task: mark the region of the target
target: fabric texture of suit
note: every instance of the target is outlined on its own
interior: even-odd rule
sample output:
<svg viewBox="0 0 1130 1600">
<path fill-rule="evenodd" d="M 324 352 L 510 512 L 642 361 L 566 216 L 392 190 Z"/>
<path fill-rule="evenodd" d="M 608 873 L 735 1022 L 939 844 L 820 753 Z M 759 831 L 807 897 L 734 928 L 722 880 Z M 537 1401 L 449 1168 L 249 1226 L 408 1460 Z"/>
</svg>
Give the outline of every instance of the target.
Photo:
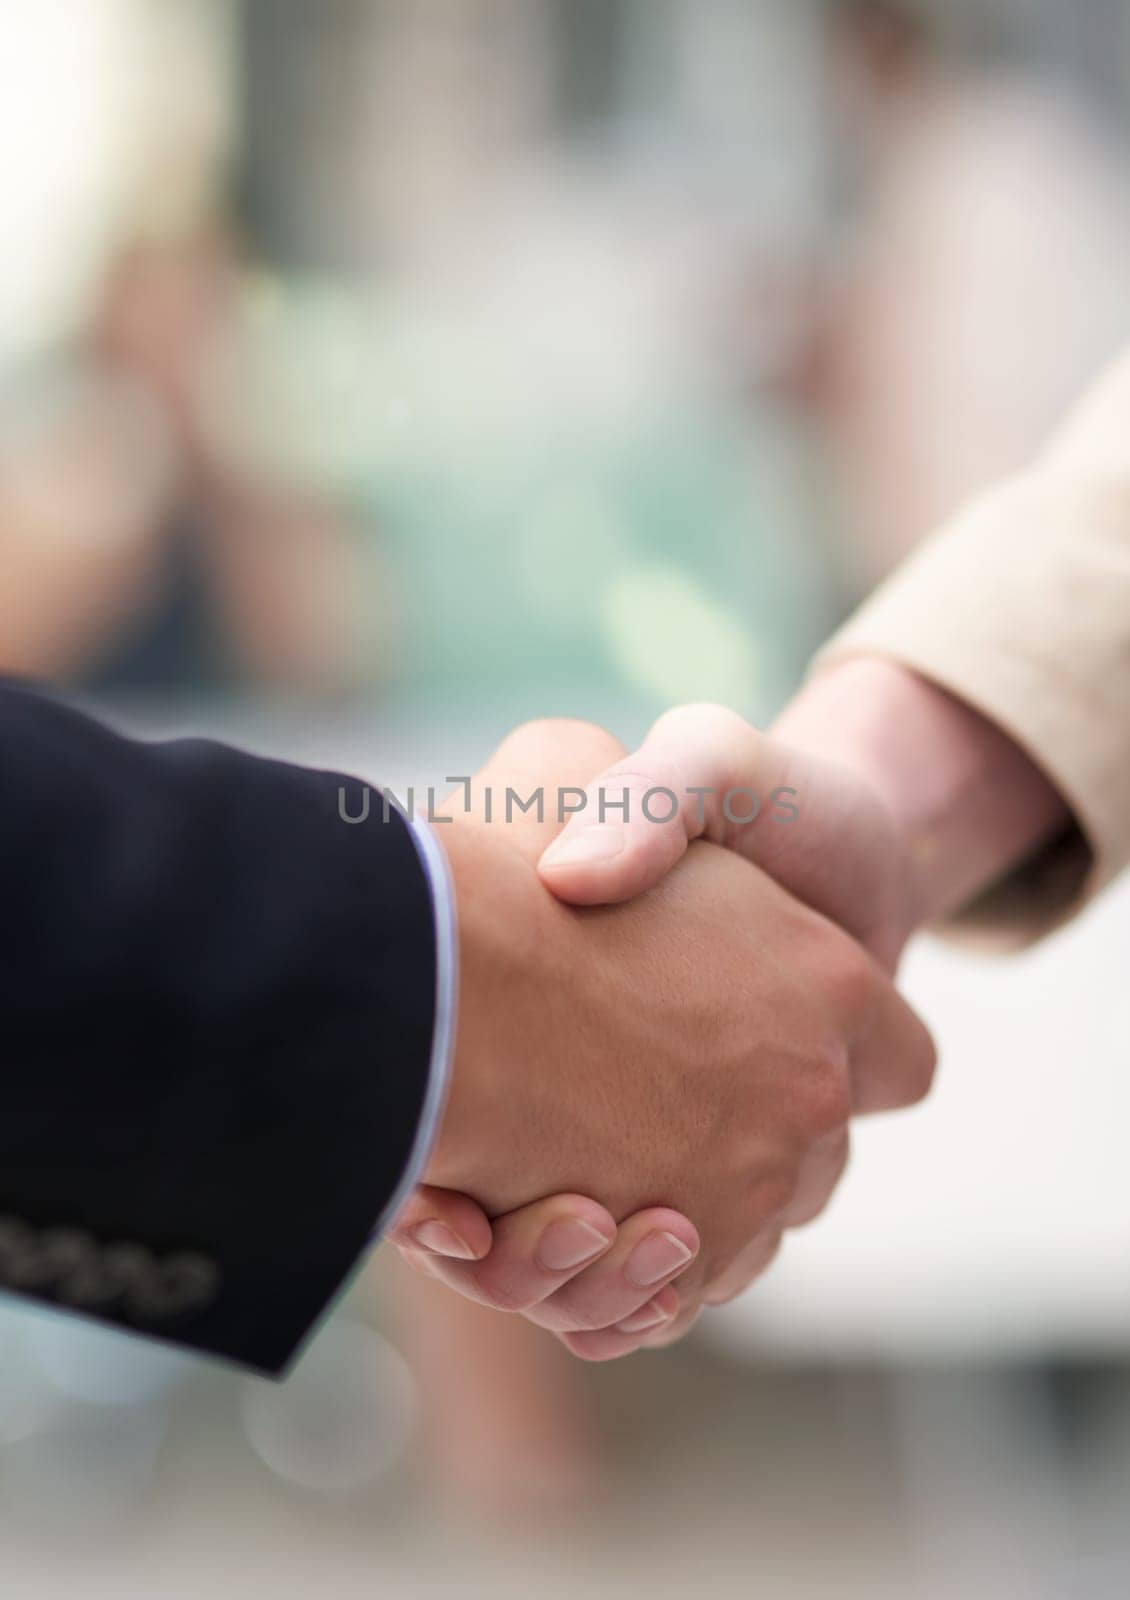
<svg viewBox="0 0 1130 1600">
<path fill-rule="evenodd" d="M 364 825 L 346 824 L 338 807 L 344 785 L 351 817 L 360 813 L 354 780 L 249 756 L 209 742 L 135 743 L 21 685 L 0 684 L 0 927 L 4 1064 L 0 1128 L 0 1287 L 279 1374 L 364 1252 L 408 1167 L 428 1090 L 436 999 L 436 928 L 431 891 L 410 825 L 377 796 Z"/>
</svg>

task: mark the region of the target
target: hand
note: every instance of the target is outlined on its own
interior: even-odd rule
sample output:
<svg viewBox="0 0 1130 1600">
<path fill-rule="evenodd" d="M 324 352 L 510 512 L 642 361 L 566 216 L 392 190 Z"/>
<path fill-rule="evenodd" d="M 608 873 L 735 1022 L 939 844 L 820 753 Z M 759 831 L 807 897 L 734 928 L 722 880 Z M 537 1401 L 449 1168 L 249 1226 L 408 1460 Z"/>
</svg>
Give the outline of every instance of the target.
<svg viewBox="0 0 1130 1600">
<path fill-rule="evenodd" d="M 906 1105 L 926 1091 L 934 1062 L 928 1036 L 876 967 L 846 936 L 792 900 L 763 875 L 700 843 L 653 894 L 614 911 L 571 912 L 546 894 L 533 871 L 553 824 L 487 822 L 480 814 L 439 829 L 452 863 L 461 915 L 464 983 L 452 1096 L 428 1178 L 470 1195 L 494 1215 L 555 1190 L 597 1194 L 616 1218 L 659 1200 L 697 1218 L 703 1249 L 680 1280 L 680 1312 L 657 1336 L 664 1340 L 688 1325 L 700 1299 L 726 1299 L 771 1257 L 782 1228 L 820 1210 L 846 1158 L 846 1122 L 852 1103 Z M 497 790 L 583 782 L 609 753 L 605 736 L 570 725 L 539 724 L 511 738 L 481 777 Z M 612 1355 L 636 1341 L 626 1333 L 586 1333 L 585 1279 L 609 1268 L 602 1262 L 526 1312 L 562 1334 L 578 1353 Z M 684 1265 L 676 1248 L 658 1287 Z M 560 754 L 563 740 L 573 745 L 570 765 Z M 680 1239 L 670 1213 L 664 1231 Z"/>
<path fill-rule="evenodd" d="M 543 1199 L 489 1221 L 483 1209 L 465 1194 L 421 1184 L 405 1204 L 388 1236 L 409 1265 L 482 1305 L 505 1311 L 523 1308 L 529 1319 L 546 1327 L 565 1320 L 575 1325 L 570 1337 L 575 1353 L 597 1360 L 631 1352 L 645 1336 L 671 1323 L 679 1311 L 678 1266 L 661 1288 L 641 1280 L 650 1277 L 657 1250 L 669 1249 L 688 1266 L 699 1252 L 698 1232 L 687 1218 L 664 1208 L 643 1208 L 618 1226 L 608 1209 L 580 1195 L 562 1194 Z M 603 1338 L 605 1330 L 617 1334 L 615 1341 Z M 637 1259 L 636 1245 L 645 1247 Z"/>
<path fill-rule="evenodd" d="M 586 801 L 540 858 L 541 880 L 559 897 L 575 905 L 611 904 L 638 896 L 663 879 L 697 838 L 724 846 L 770 874 L 783 888 L 842 927 L 892 971 L 917 916 L 910 850 L 876 787 L 850 766 L 766 735 L 726 707 L 707 704 L 683 706 L 661 715 L 638 750 L 605 768 L 587 786 Z M 608 815 L 600 821 L 602 795 Z"/>
<path fill-rule="evenodd" d="M 538 1200 L 491 1221 L 470 1196 L 421 1183 L 402 1208 L 387 1236 L 407 1264 L 479 1303 L 507 1312 L 524 1306 L 530 1319 L 547 1326 L 565 1318 L 577 1326 L 566 1342 L 584 1359 L 603 1360 L 635 1350 L 645 1334 L 672 1323 L 679 1309 L 679 1296 L 671 1284 L 678 1268 L 661 1287 L 635 1280 L 650 1275 L 656 1250 L 667 1246 L 688 1265 L 700 1249 L 697 1230 L 687 1218 L 665 1208 L 645 1207 L 618 1224 L 607 1209 L 589 1198 L 565 1193 Z M 596 727 L 562 722 L 553 726 L 555 762 L 576 761 L 570 778 L 577 781 L 623 750 L 612 737 Z M 506 751 L 529 753 L 530 741 L 548 738 L 549 730 L 537 724 L 513 735 L 474 781 L 480 807 L 483 788 L 489 783 L 503 797 L 507 784 L 528 780 L 530 772 L 506 766 Z M 602 1336 L 609 1329 L 618 1336 L 612 1341 Z M 646 1246 L 636 1261 L 635 1245 Z M 557 825 L 546 823 L 548 837 Z"/>
<path fill-rule="evenodd" d="M 589 784 L 589 801 L 544 854 L 539 868 L 545 884 L 574 904 L 607 903 L 640 893 L 666 873 L 695 837 L 714 840 L 761 867 L 798 898 L 845 928 L 892 971 L 914 929 L 962 906 L 1070 824 L 1064 798 L 1009 735 L 937 686 L 893 662 L 860 658 L 819 676 L 792 702 L 768 736 L 725 707 L 692 704 L 667 713 L 655 724 L 638 752 L 610 766 Z M 627 790 L 629 817 L 600 822 L 597 794 L 616 800 Z M 648 790 L 669 789 L 680 803 L 669 823 L 648 821 L 671 804 Z"/>
</svg>

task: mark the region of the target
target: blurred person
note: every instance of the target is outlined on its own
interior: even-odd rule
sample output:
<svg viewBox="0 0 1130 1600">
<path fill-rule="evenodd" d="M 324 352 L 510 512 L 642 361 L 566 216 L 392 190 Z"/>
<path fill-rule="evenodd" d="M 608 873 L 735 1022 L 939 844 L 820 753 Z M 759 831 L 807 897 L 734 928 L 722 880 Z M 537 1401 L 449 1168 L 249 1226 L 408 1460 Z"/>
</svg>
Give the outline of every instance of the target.
<svg viewBox="0 0 1130 1600">
<path fill-rule="evenodd" d="M 98 689 L 184 690 L 217 683 L 248 683 L 318 696 L 357 687 L 381 655 L 369 646 L 384 608 L 360 580 L 356 537 L 340 510 L 299 482 L 273 482 L 233 437 L 232 417 L 239 398 L 240 265 L 230 239 L 217 230 L 170 243 L 139 243 L 123 251 L 108 277 L 85 341 L 61 367 L 11 395 L 9 425 L 0 438 L 6 470 L 0 483 L 0 589 L 8 598 L 0 620 L 0 666 L 9 671 L 77 681 Z"/>
<path fill-rule="evenodd" d="M 6 671 L 76 680 L 148 603 L 156 580 L 154 531 L 165 518 L 174 493 L 176 466 L 166 431 L 151 405 L 129 384 L 74 369 L 21 386 L 17 406 L 10 400 L 0 416 L 0 668 Z"/>
<path fill-rule="evenodd" d="M 849 576 L 858 592 L 870 586 L 964 499 L 1027 461 L 1090 376 L 1130 334 L 1130 172 L 1123 129 L 1064 74 L 980 50 L 962 37 L 972 20 L 937 16 L 911 0 L 850 0 L 830 14 L 829 79 L 843 207 L 842 236 L 809 361 L 807 384 L 830 445 L 834 500 L 849 547 Z M 995 13 L 988 5 L 974 14 L 989 29 Z"/>
</svg>

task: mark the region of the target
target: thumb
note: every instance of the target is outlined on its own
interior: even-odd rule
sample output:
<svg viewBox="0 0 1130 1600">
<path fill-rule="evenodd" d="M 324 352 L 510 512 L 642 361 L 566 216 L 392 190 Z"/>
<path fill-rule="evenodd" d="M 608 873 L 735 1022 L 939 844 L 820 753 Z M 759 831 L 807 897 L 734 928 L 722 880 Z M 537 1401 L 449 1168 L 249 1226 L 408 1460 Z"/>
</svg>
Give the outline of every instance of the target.
<svg viewBox="0 0 1130 1600">
<path fill-rule="evenodd" d="M 702 703 L 670 710 L 655 723 L 638 751 L 610 765 L 587 786 L 584 803 L 539 860 L 541 881 L 559 898 L 580 905 L 608 904 L 634 898 L 658 882 L 674 867 L 692 841 L 702 838 L 731 849 L 767 872 L 802 901 L 839 924 L 886 962 L 894 959 L 887 930 L 895 921 L 889 901 L 895 890 L 889 865 L 897 854 L 892 820 L 868 786 L 851 771 L 765 735 L 729 708 Z"/>
<path fill-rule="evenodd" d="M 683 706 L 664 714 L 653 726 L 639 749 L 606 767 L 587 785 L 585 796 L 561 834 L 543 853 L 538 871 L 557 895 L 576 903 L 605 903 L 633 898 L 667 875 L 693 839 L 704 838 L 753 855 L 752 831 L 767 804 L 795 800 L 795 792 L 769 800 L 773 792 L 794 787 L 784 782 L 790 774 L 788 754 L 736 713 L 722 706 L 704 704 Z"/>
</svg>

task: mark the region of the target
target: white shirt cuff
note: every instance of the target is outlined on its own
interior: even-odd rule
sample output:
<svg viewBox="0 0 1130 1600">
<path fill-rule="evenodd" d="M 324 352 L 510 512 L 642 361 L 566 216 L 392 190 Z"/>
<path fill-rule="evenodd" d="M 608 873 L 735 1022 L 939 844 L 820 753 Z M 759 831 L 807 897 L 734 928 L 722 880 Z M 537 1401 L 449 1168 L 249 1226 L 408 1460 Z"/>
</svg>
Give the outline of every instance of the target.
<svg viewBox="0 0 1130 1600">
<path fill-rule="evenodd" d="M 450 1078 L 455 1036 L 458 987 L 458 950 L 456 904 L 447 858 L 431 828 L 421 818 L 407 819 L 430 889 L 436 935 L 436 980 L 434 1022 L 425 1098 L 409 1158 L 395 1190 L 382 1211 L 376 1226 L 375 1237 L 384 1234 L 421 1178 L 438 1133 Z"/>
</svg>

